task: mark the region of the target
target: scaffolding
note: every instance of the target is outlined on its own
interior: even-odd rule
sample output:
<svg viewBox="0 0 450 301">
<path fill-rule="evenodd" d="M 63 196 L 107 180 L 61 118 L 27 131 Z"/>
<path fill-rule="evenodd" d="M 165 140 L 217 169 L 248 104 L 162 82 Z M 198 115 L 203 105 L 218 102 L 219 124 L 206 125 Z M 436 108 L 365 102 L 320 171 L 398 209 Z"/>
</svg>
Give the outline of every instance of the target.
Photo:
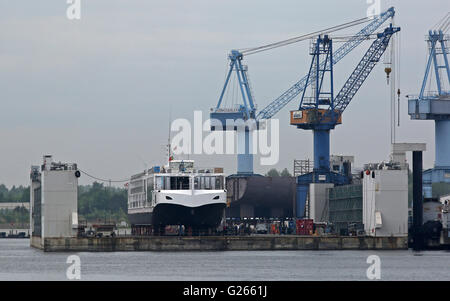
<svg viewBox="0 0 450 301">
<path fill-rule="evenodd" d="M 305 160 L 294 160 L 294 164 L 293 173 L 294 177 L 297 177 L 306 174 L 310 173 L 313 171 L 314 163 L 312 160 L 307 159 Z"/>
</svg>

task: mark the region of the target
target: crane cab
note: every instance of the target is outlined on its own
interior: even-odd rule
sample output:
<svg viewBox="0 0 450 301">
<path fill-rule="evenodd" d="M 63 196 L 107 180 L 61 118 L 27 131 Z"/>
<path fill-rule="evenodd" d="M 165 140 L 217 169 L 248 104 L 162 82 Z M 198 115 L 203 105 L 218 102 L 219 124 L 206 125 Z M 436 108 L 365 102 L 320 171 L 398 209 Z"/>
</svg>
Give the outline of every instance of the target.
<svg viewBox="0 0 450 301">
<path fill-rule="evenodd" d="M 338 110 L 334 110 L 335 114 L 330 114 L 331 111 L 326 109 L 322 109 L 310 108 L 312 109 L 295 110 L 290 112 L 290 124 L 298 127 L 299 128 L 310 128 L 320 123 L 341 124 L 342 122 L 342 114 Z"/>
</svg>

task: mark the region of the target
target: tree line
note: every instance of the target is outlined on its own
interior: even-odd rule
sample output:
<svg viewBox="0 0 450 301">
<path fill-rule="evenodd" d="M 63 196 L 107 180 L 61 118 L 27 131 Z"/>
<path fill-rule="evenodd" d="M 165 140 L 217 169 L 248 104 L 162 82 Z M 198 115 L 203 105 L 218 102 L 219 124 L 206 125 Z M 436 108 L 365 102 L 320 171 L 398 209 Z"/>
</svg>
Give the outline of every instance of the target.
<svg viewBox="0 0 450 301">
<path fill-rule="evenodd" d="M 79 219 L 91 222 L 108 221 L 118 222 L 123 221 L 127 221 L 127 191 L 125 188 L 109 187 L 101 183 L 95 182 L 91 185 L 80 185 L 78 188 L 78 209 Z M 5 202 L 30 202 L 30 191 L 29 186 L 14 186 L 9 189 L 2 183 L 0 186 L 0 203 Z M 22 208 L 17 208 L 13 210 L 0 210 L 0 223 L 16 223 L 29 222 L 29 210 Z"/>
<path fill-rule="evenodd" d="M 79 186 L 78 191 L 78 213 L 80 218 L 91 222 L 100 221 L 112 221 L 117 222 L 124 221 L 128 221 L 127 216 L 127 208 L 128 196 L 127 189 L 123 188 L 112 187 L 106 186 L 101 183 L 95 182 L 91 185 L 83 186 Z"/>
<path fill-rule="evenodd" d="M 29 202 L 30 197 L 30 193 L 29 186 L 14 186 L 10 189 L 7 188 L 4 184 L 0 184 L 0 203 L 3 202 Z"/>
<path fill-rule="evenodd" d="M 292 176 L 289 172 L 287 168 L 285 168 L 281 171 L 279 171 L 274 168 L 271 168 L 265 175 L 265 176 L 272 177 L 290 177 Z"/>
</svg>

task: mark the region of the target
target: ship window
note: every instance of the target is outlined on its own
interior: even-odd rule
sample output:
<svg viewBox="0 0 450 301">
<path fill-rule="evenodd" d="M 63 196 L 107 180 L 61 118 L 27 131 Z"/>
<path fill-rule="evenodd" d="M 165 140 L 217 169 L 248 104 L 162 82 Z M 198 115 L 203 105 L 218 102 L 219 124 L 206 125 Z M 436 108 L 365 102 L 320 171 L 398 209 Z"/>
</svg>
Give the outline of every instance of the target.
<svg viewBox="0 0 450 301">
<path fill-rule="evenodd" d="M 148 178 L 147 181 L 147 191 L 152 191 L 154 188 L 154 183 L 153 185 L 154 179 L 152 178 Z"/>
<path fill-rule="evenodd" d="M 159 177 L 161 176 L 157 177 L 156 178 L 156 184 L 155 182 L 156 186 L 155 184 L 156 187 L 154 187 L 158 190 L 160 190 L 164 189 L 164 177 Z"/>
<path fill-rule="evenodd" d="M 130 194 L 142 193 L 144 190 L 144 181 L 141 179 L 137 180 L 131 181 L 130 186 Z"/>
<path fill-rule="evenodd" d="M 194 189 L 199 190 L 200 188 L 200 182 L 199 184 L 200 177 L 195 177 L 194 180 Z"/>
<path fill-rule="evenodd" d="M 147 195 L 146 200 L 148 203 L 149 205 L 152 200 L 152 194 L 154 187 L 153 183 L 154 181 L 153 177 L 147 179 Z"/>
<path fill-rule="evenodd" d="M 223 188 L 223 177 L 221 176 L 198 176 L 200 177 L 195 177 L 194 182 L 194 189 L 201 190 L 222 190 Z"/>
<path fill-rule="evenodd" d="M 187 170 L 193 169 L 194 167 L 194 162 L 184 161 L 173 161 L 169 162 L 169 167 L 174 171 L 184 172 Z"/>
<path fill-rule="evenodd" d="M 164 189 L 169 190 L 171 189 L 170 177 L 166 176 L 165 178 L 164 176 Z"/>
<path fill-rule="evenodd" d="M 211 177 L 204 177 L 205 184 L 204 189 L 208 190 L 212 189 L 211 181 Z"/>
<path fill-rule="evenodd" d="M 224 189 L 223 186 L 223 177 L 221 176 L 216 176 L 215 179 L 215 188 L 216 190 L 220 190 Z"/>
<path fill-rule="evenodd" d="M 190 185 L 189 177 L 170 177 L 170 189 L 173 190 L 188 190 L 190 189 Z"/>
</svg>

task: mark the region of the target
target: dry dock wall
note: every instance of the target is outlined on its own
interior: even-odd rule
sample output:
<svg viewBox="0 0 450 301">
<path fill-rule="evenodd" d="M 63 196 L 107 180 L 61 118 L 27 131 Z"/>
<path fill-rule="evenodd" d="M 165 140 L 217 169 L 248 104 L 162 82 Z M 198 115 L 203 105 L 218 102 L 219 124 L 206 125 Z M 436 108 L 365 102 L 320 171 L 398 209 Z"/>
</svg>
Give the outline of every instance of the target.
<svg viewBox="0 0 450 301">
<path fill-rule="evenodd" d="M 220 236 L 198 237 L 159 237 L 155 236 L 149 237 L 124 237 L 102 238 L 46 238 L 42 241 L 36 238 L 32 238 L 30 242 L 31 246 L 47 252 L 103 252 L 126 251 L 231 251 L 236 250 L 245 251 L 268 250 L 394 250 L 407 249 L 407 237 L 322 237 L 300 236 L 271 236 Z"/>
</svg>

